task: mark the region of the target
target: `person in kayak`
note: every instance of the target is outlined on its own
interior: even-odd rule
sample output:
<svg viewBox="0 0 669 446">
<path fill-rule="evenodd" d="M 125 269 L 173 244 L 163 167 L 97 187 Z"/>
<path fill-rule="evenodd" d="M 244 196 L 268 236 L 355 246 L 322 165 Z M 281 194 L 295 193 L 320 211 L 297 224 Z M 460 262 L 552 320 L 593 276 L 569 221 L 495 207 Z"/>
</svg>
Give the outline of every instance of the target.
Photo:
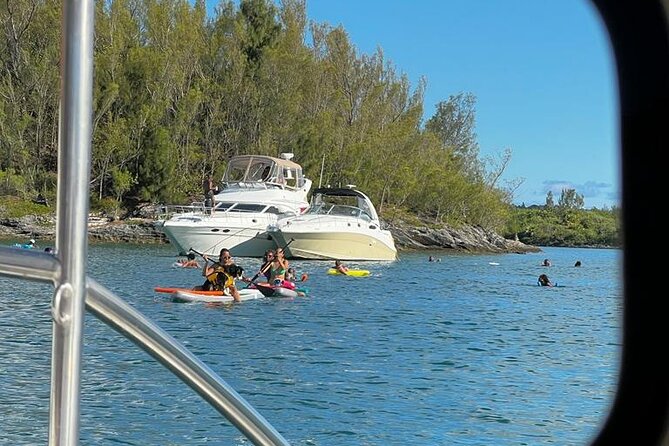
<svg viewBox="0 0 669 446">
<path fill-rule="evenodd" d="M 268 281 L 270 284 L 277 285 L 281 286 L 285 278 L 286 273 L 289 268 L 289 262 L 285 259 L 284 252 L 282 248 L 278 248 L 274 258 L 269 269 L 269 276 Z"/>
<path fill-rule="evenodd" d="M 235 264 L 232 259 L 230 252 L 226 247 L 220 250 L 218 262 L 212 262 L 212 265 L 209 265 L 209 258 L 204 254 L 205 263 L 203 267 L 202 274 L 206 279 L 203 285 L 194 287 L 194 290 L 218 290 L 223 291 L 231 295 L 235 301 L 239 302 L 241 299 L 235 284 L 235 280 L 243 275 L 243 269 Z"/>
<path fill-rule="evenodd" d="M 269 282 L 271 275 L 270 271 L 271 265 L 275 258 L 275 251 L 272 249 L 268 249 L 265 253 L 263 260 L 263 264 L 259 270 L 259 274 L 263 274 L 267 282 Z"/>
<path fill-rule="evenodd" d="M 546 274 L 541 274 L 538 278 L 538 285 L 542 286 L 546 286 L 550 287 L 554 286 Z"/>
<path fill-rule="evenodd" d="M 335 260 L 334 270 L 335 268 L 339 273 L 343 274 L 347 274 L 349 270 L 350 269 L 346 266 L 342 264 L 340 260 Z"/>
</svg>

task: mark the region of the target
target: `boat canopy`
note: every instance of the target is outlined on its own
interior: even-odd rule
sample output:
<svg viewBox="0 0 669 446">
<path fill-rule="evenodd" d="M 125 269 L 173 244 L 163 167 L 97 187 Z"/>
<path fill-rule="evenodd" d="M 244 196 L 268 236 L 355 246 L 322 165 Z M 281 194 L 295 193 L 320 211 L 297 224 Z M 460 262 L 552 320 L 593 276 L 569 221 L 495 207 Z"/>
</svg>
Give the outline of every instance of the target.
<svg viewBox="0 0 669 446">
<path fill-rule="evenodd" d="M 355 199 L 356 203 L 356 206 L 369 216 L 373 220 L 379 220 L 379 219 L 374 206 L 369 198 L 363 193 L 357 190 L 350 188 L 318 188 L 313 191 L 311 207 L 314 208 L 321 204 L 328 203 L 343 204 L 338 201 L 344 199 Z"/>
<path fill-rule="evenodd" d="M 296 189 L 303 187 L 305 183 L 305 179 L 300 165 L 290 160 L 261 155 L 239 155 L 231 158 L 229 162 L 223 177 L 223 183 L 267 183 L 283 187 Z"/>
</svg>

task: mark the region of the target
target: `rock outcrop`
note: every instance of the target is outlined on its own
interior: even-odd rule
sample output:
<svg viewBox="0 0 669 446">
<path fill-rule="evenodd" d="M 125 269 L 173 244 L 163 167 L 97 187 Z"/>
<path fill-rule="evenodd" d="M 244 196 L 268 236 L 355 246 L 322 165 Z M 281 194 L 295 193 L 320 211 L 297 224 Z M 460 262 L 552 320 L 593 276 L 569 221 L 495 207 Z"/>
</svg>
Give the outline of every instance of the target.
<svg viewBox="0 0 669 446">
<path fill-rule="evenodd" d="M 398 250 L 416 250 L 439 249 L 478 253 L 516 253 L 539 252 L 539 248 L 527 245 L 515 240 L 506 239 L 491 231 L 477 226 L 464 226 L 459 228 L 418 226 L 394 222 L 386 227 L 393 233 Z M 134 243 L 138 244 L 149 243 L 170 243 L 155 224 L 155 220 L 142 213 L 136 213 L 128 218 L 120 220 L 93 215 L 89 219 L 89 237 L 91 241 Z M 0 220 L 0 238 L 21 240 L 32 238 L 39 240 L 55 240 L 55 216 L 28 216 L 18 219 L 5 218 Z"/>
</svg>

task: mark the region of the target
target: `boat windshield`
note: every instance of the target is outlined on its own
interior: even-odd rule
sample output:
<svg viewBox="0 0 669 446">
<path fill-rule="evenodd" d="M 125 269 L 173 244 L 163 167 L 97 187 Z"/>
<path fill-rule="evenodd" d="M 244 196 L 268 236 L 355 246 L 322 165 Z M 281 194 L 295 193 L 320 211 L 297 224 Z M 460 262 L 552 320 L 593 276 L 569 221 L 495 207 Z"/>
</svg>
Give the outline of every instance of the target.
<svg viewBox="0 0 669 446">
<path fill-rule="evenodd" d="M 263 158 L 251 158 L 231 159 L 226 171 L 224 178 L 224 182 L 257 182 L 268 181 L 274 169 L 274 164 L 271 159 Z"/>
<path fill-rule="evenodd" d="M 312 206 L 305 214 L 318 215 L 342 216 L 360 218 L 367 221 L 371 221 L 371 216 L 366 212 L 356 206 L 327 203 L 323 203 Z"/>
<path fill-rule="evenodd" d="M 249 185 L 253 184 L 266 185 L 273 185 L 290 188 L 299 188 L 304 186 L 305 182 L 301 168 L 298 164 L 288 161 L 265 156 L 241 156 L 234 157 L 230 160 L 223 178 L 223 183 L 243 183 Z"/>
</svg>

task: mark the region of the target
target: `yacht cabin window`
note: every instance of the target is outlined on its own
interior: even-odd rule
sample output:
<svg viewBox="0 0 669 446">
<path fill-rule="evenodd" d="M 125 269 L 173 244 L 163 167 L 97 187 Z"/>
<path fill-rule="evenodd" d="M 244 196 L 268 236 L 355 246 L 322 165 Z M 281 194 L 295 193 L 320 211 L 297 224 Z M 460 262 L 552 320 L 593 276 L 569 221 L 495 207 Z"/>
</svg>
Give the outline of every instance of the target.
<svg viewBox="0 0 669 446">
<path fill-rule="evenodd" d="M 226 202 L 219 202 L 221 203 L 217 203 L 214 210 L 216 211 L 214 212 L 224 212 L 234 205 L 234 203 Z"/>
<path fill-rule="evenodd" d="M 243 203 L 239 203 L 231 210 L 234 212 L 261 212 L 268 206 L 264 204 Z"/>
</svg>

